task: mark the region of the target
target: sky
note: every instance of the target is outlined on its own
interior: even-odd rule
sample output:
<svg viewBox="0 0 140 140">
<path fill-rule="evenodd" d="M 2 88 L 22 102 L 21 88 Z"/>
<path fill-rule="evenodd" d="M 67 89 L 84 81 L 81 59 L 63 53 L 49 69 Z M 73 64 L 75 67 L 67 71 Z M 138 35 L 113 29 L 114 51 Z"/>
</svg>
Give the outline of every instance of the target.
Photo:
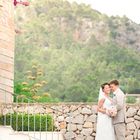
<svg viewBox="0 0 140 140">
<path fill-rule="evenodd" d="M 92 8 L 97 10 L 102 13 L 107 14 L 109 16 L 117 16 L 115 15 L 123 16 L 125 15 L 126 16 L 133 21 L 139 24 L 140 24 L 140 0 L 68 0 L 71 2 L 76 1 L 77 3 L 81 3 L 90 4 Z"/>
</svg>

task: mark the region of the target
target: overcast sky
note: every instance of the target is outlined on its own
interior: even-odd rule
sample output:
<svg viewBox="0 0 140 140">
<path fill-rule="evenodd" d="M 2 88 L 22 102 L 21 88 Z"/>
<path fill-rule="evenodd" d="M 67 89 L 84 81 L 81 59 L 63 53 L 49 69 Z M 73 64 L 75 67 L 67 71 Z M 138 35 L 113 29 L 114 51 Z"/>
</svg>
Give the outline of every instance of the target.
<svg viewBox="0 0 140 140">
<path fill-rule="evenodd" d="M 98 10 L 99 12 L 107 14 L 108 16 L 115 15 L 113 16 L 117 15 L 121 16 L 125 15 L 132 20 L 137 23 L 140 23 L 140 0 L 69 0 L 69 1 L 73 2 L 71 1 L 77 1 L 75 2 L 82 3 L 91 4 L 92 8 Z"/>
</svg>

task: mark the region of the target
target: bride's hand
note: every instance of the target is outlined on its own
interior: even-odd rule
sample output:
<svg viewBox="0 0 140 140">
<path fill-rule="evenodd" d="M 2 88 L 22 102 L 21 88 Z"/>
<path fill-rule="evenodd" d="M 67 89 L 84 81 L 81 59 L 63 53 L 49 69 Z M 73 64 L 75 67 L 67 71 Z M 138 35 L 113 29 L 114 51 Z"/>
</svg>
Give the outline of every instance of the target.
<svg viewBox="0 0 140 140">
<path fill-rule="evenodd" d="M 111 113 L 109 109 L 106 109 L 106 114 L 109 116 L 111 116 Z"/>
</svg>

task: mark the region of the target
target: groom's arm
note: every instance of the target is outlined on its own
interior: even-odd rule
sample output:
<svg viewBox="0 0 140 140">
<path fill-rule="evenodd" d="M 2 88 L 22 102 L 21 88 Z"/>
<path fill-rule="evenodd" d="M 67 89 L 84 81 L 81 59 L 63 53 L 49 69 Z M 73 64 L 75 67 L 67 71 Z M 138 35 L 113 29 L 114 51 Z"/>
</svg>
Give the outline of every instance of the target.
<svg viewBox="0 0 140 140">
<path fill-rule="evenodd" d="M 116 106 L 118 111 L 121 111 L 119 110 L 123 109 L 124 105 L 124 95 L 120 93 L 119 92 L 117 96 L 116 94 Z"/>
</svg>

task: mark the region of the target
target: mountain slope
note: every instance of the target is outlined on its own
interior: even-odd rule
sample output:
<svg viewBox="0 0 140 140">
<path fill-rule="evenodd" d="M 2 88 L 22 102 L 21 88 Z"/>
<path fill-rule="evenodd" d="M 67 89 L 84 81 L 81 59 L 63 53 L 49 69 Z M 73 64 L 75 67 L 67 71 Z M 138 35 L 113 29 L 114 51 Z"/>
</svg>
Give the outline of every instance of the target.
<svg viewBox="0 0 140 140">
<path fill-rule="evenodd" d="M 23 33 L 17 36 L 16 44 L 15 69 L 15 83 L 26 80 L 24 74 L 28 70 L 31 68 L 34 63 L 38 64 L 44 68 L 45 74 L 48 84 L 43 91 L 48 91 L 53 97 L 57 97 L 61 101 L 94 101 L 97 99 L 99 87 L 102 83 L 112 79 L 116 79 L 120 80 L 122 86 L 127 92 L 139 88 L 140 84 L 139 81 L 140 61 L 139 63 L 140 55 L 140 41 L 138 37 L 140 32 L 140 25 L 138 25 L 127 18 L 113 17 L 110 18 L 98 12 L 83 4 L 79 5 L 76 3 L 70 4 L 69 2 L 60 0 L 44 0 L 40 1 L 33 1 L 30 7 L 26 8 L 18 7 L 16 17 L 17 26 Z"/>
</svg>

